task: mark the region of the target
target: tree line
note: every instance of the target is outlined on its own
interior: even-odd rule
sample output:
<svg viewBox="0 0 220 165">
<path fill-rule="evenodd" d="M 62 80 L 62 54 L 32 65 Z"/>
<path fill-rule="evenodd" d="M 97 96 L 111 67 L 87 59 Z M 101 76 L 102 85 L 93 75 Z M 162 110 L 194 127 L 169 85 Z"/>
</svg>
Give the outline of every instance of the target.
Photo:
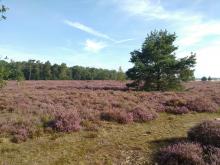
<svg viewBox="0 0 220 165">
<path fill-rule="evenodd" d="M 101 69 L 90 67 L 86 67 L 78 66 L 68 67 L 65 63 L 59 64 L 61 65 L 56 64 L 52 64 L 48 61 L 44 63 L 35 60 L 31 60 L 19 62 L 12 61 L 8 62 L 5 60 L 0 60 L 0 79 L 5 80 L 125 80 L 126 76 L 124 72 L 122 70 L 120 66 L 117 72 L 116 70 Z"/>
</svg>

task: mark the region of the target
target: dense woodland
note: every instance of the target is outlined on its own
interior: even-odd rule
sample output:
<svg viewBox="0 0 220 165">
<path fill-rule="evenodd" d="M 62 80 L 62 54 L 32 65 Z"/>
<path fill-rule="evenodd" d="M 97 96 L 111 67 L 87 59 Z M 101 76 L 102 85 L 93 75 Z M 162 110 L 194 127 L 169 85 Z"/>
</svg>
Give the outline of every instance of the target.
<svg viewBox="0 0 220 165">
<path fill-rule="evenodd" d="M 114 70 L 100 69 L 87 67 L 77 66 L 69 67 L 64 63 L 60 64 L 62 65 L 54 64 L 53 65 L 48 61 L 44 63 L 43 63 L 39 61 L 32 60 L 20 62 L 16 62 L 12 61 L 8 62 L 4 60 L 0 60 L 0 78 L 6 80 L 123 80 L 127 79 L 125 74 L 120 67 L 118 71 Z"/>
</svg>

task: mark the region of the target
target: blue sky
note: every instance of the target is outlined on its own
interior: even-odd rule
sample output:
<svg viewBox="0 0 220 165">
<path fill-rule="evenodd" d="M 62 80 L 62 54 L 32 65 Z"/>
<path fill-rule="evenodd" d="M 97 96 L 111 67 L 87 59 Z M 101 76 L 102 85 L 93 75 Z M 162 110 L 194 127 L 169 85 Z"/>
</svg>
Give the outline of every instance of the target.
<svg viewBox="0 0 220 165">
<path fill-rule="evenodd" d="M 150 31 L 156 29 L 166 29 L 171 33 L 176 32 L 178 38 L 175 44 L 180 47 L 176 53 L 177 57 L 189 56 L 191 51 L 197 53 L 196 77 L 207 76 L 220 77 L 220 0 L 174 0 L 170 1 L 164 0 L 67 0 L 63 1 L 57 0 L 3 0 L 0 2 L 11 8 L 7 13 L 7 21 L 1 21 L 0 31 L 1 35 L 0 40 L 0 56 L 7 56 L 11 59 L 16 60 L 21 60 L 36 59 L 44 62 L 48 60 L 52 63 L 65 63 L 69 66 L 78 65 L 112 69 L 118 69 L 121 65 L 124 71 L 133 66 L 128 62 L 130 58 L 129 53 L 135 49 L 139 49 L 145 38 Z"/>
</svg>

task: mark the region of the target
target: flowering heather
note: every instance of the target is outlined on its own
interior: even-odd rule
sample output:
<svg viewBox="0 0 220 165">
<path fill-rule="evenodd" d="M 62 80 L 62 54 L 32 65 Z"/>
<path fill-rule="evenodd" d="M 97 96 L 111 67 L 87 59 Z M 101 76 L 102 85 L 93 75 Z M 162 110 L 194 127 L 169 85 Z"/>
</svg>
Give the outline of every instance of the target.
<svg viewBox="0 0 220 165">
<path fill-rule="evenodd" d="M 220 147 L 220 121 L 206 121 L 202 123 L 195 126 L 189 130 L 188 134 L 188 138 L 193 141 L 199 142 L 205 145 L 214 145 L 212 146 Z"/>
<path fill-rule="evenodd" d="M 117 118 L 117 122 L 123 124 L 125 124 L 133 122 L 133 117 L 132 113 L 127 112 L 123 111 L 124 112 L 120 112 Z"/>
<path fill-rule="evenodd" d="M 184 100 L 175 98 L 175 99 L 168 100 L 165 104 L 167 106 L 177 107 L 181 107 L 186 105 L 186 101 Z"/>
<path fill-rule="evenodd" d="M 220 148 L 215 147 L 211 146 L 203 146 L 197 143 L 183 142 L 185 143 L 177 143 L 173 145 L 170 145 L 167 147 L 160 149 L 156 156 L 156 162 L 160 165 L 219 165 L 220 163 Z"/>
<path fill-rule="evenodd" d="M 187 104 L 188 109 L 192 110 L 190 111 L 201 112 L 215 112 L 219 110 L 219 106 L 214 102 L 209 99 L 201 98 L 196 98 L 196 99 L 189 101 Z"/>
<path fill-rule="evenodd" d="M 165 105 L 165 111 L 170 113 L 177 114 L 183 114 L 191 112 L 189 111 L 200 112 L 215 112 L 219 110 L 219 106 L 213 101 L 209 100 L 211 99 L 203 98 L 198 98 L 186 101 L 187 100 L 180 99 L 174 98 L 176 99 L 173 99 L 166 101 L 164 105 Z"/>
<path fill-rule="evenodd" d="M 101 120 L 111 121 L 115 121 L 122 124 L 127 124 L 133 122 L 133 114 L 125 111 L 120 112 L 118 111 L 114 111 L 112 110 L 108 112 L 102 112 L 100 116 Z"/>
<path fill-rule="evenodd" d="M 29 138 L 30 134 L 26 128 L 19 128 L 21 129 L 14 130 L 12 140 L 11 141 L 16 143 L 20 143 L 25 141 Z"/>
<path fill-rule="evenodd" d="M 61 111 L 59 112 L 55 115 L 55 119 L 49 122 L 48 125 L 48 126 L 53 128 L 55 130 L 61 132 L 72 132 L 80 130 L 80 124 L 81 120 L 77 112 Z"/>
<path fill-rule="evenodd" d="M 164 148 L 160 149 L 157 156 L 156 161 L 158 164 L 159 165 L 205 165 L 205 164 L 203 160 L 203 150 L 200 144 L 184 142 L 185 143 L 180 143 L 174 144 Z"/>
<path fill-rule="evenodd" d="M 4 88 L 4 92 L 0 92 L 0 134 L 10 136 L 14 128 L 20 129 L 14 124 L 21 120 L 25 121 L 29 120 L 27 125 L 29 130 L 35 130 L 40 125 L 44 125 L 45 121 L 41 119 L 47 115 L 49 120 L 55 119 L 55 117 L 58 112 L 67 113 L 74 113 L 78 112 L 79 116 L 76 120 L 75 127 L 73 130 L 78 130 L 80 118 L 81 120 L 99 121 L 101 115 L 101 119 L 113 120 L 120 123 L 142 122 L 155 119 L 157 115 L 157 112 L 166 112 L 178 114 L 186 113 L 192 111 L 201 112 L 205 111 L 210 112 L 216 111 L 218 102 L 220 103 L 219 97 L 220 95 L 220 87 L 219 83 L 211 82 L 203 83 L 199 82 L 195 82 L 184 84 L 186 90 L 182 92 L 146 92 L 127 90 L 126 82 L 112 81 L 24 81 L 21 85 L 17 85 L 16 81 L 8 81 L 8 85 Z M 67 125 L 67 121 L 72 120 L 69 117 L 62 114 L 61 117 L 57 117 L 52 123 L 56 123 L 53 128 L 60 126 L 57 130 L 63 130 L 68 132 L 69 128 L 66 130 L 61 125 Z M 195 100 L 195 98 L 202 98 L 203 100 Z M 136 109 L 137 107 L 141 107 L 141 109 Z"/>
<path fill-rule="evenodd" d="M 165 102 L 165 111 L 169 113 L 176 114 L 185 114 L 190 112 L 188 108 L 186 106 L 186 100 L 174 98 L 175 99 L 171 99 Z"/>
<path fill-rule="evenodd" d="M 102 120 L 111 121 L 115 121 L 119 123 L 125 124 L 133 122 L 144 122 L 148 121 L 153 120 L 158 117 L 158 114 L 156 112 L 144 110 L 138 107 L 133 110 L 129 112 L 125 111 L 122 111 L 112 110 L 108 112 L 102 112 L 100 117 Z"/>
<path fill-rule="evenodd" d="M 184 106 L 180 107 L 168 107 L 166 108 L 166 112 L 174 114 L 185 114 L 190 112 L 188 108 Z"/>
<path fill-rule="evenodd" d="M 220 148 L 215 147 L 211 146 L 205 146 L 204 149 L 204 159 L 207 165 L 219 165 L 220 163 Z"/>
<path fill-rule="evenodd" d="M 133 117 L 134 122 L 144 122 L 148 121 L 153 120 L 158 117 L 158 114 L 157 113 L 150 110 L 144 110 L 141 108 L 138 107 L 136 108 L 132 111 Z"/>
</svg>

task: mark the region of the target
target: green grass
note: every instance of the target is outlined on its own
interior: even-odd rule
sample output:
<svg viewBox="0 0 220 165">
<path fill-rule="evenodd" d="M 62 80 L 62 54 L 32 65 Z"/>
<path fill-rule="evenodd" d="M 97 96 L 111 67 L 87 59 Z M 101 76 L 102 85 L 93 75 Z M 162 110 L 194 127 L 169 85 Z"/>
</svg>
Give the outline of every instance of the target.
<svg viewBox="0 0 220 165">
<path fill-rule="evenodd" d="M 8 139 L 0 139 L 0 164 L 27 165 L 47 165 L 80 164 L 80 165 L 89 164 L 152 164 L 151 159 L 152 161 L 153 154 L 157 151 L 159 147 L 166 145 L 170 139 L 181 138 L 186 137 L 187 130 L 197 123 L 209 119 L 213 119 L 220 116 L 220 113 L 205 113 L 199 114 L 195 114 L 179 115 L 161 114 L 157 120 L 150 122 L 141 124 L 137 123 L 128 125 L 121 125 L 116 123 L 102 122 L 101 125 L 97 131 L 84 131 L 68 134 L 45 134 L 41 137 L 29 140 L 26 142 L 18 144 L 11 143 Z"/>
</svg>

